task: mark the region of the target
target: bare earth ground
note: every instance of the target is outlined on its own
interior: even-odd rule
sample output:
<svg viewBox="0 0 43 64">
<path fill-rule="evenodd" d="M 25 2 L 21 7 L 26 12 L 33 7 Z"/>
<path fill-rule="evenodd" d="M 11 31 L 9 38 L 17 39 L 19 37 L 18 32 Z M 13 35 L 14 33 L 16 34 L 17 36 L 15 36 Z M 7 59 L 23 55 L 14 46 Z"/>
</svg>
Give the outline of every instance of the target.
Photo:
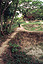
<svg viewBox="0 0 43 64">
<path fill-rule="evenodd" d="M 39 45 L 35 46 L 35 44 L 42 43 L 43 43 L 43 32 L 39 31 L 41 32 L 34 32 L 32 31 L 30 32 L 26 30 L 21 26 L 21 27 L 16 29 L 16 31 L 7 37 L 6 36 L 4 37 L 5 41 L 3 41 L 5 42 L 1 41 L 4 39 L 0 38 L 0 42 L 2 43 L 0 47 L 0 64 L 4 64 L 2 58 L 2 54 L 5 53 L 5 49 L 6 51 L 9 46 L 8 44 L 10 41 L 13 42 L 15 41 L 16 42 L 20 45 L 22 49 L 22 51 L 26 52 L 27 55 L 35 55 L 33 56 L 37 57 L 38 60 L 40 56 L 43 55 L 43 47 Z M 18 33 L 19 35 L 18 34 L 19 40 L 17 39 L 16 41 L 17 35 Z M 18 43 L 21 39 L 21 44 Z M 40 60 L 43 61 L 43 59 Z M 20 33 L 20 31 L 21 31 L 21 32 Z M 23 31 L 23 32 L 22 33 L 22 31 Z M 1 39 L 2 39 L 2 40 L 1 40 Z"/>
</svg>

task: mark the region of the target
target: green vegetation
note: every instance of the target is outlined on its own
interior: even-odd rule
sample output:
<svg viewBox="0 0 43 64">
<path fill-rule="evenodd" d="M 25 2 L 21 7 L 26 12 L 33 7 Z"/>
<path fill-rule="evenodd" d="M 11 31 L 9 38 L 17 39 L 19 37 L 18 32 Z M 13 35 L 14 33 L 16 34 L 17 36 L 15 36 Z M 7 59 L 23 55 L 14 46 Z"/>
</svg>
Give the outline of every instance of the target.
<svg viewBox="0 0 43 64">
<path fill-rule="evenodd" d="M 41 22 L 31 22 L 27 23 L 24 23 L 24 25 L 25 25 L 34 24 L 32 25 L 36 24 L 40 24 L 41 26 Z M 42 23 L 42 25 L 43 25 L 43 24 Z"/>
<path fill-rule="evenodd" d="M 42 59 L 43 61 L 43 55 L 38 59 Z"/>
<path fill-rule="evenodd" d="M 23 46 L 27 47 L 25 46 L 30 45 L 36 43 L 37 43 L 39 37 L 40 41 L 41 40 L 40 36 L 41 38 L 41 33 L 40 35 L 38 34 L 37 36 L 37 33 L 26 33 L 24 29 L 24 32 L 21 32 L 21 35 L 18 29 L 16 28 L 20 27 L 22 30 L 22 25 L 26 30 L 31 31 L 43 31 L 43 2 L 39 0 L 0 0 L 0 37 L 1 39 L 2 37 L 2 41 L 0 38 L 0 41 L 2 44 L 4 40 L 4 43 L 6 41 L 8 42 L 9 41 L 10 41 L 8 45 L 9 45 L 8 51 L 6 51 L 6 54 L 1 54 L 6 57 L 3 58 L 4 64 L 43 64 L 43 61 L 42 63 L 40 62 L 36 59 L 35 59 L 33 55 L 26 55 L 26 53 L 22 51 L 21 47 L 22 49 L 22 47 L 25 48 Z M 42 47 L 43 44 L 42 43 L 38 45 L 42 45 L 40 47 L 43 51 L 43 45 Z M 14 34 L 17 33 L 16 35 L 18 36 L 12 35 L 11 35 L 14 31 Z M 13 38 L 9 38 L 11 37 L 8 35 L 15 36 Z M 43 58 L 43 56 L 39 57 L 42 58 Z M 42 37 L 43 39 L 43 35 L 42 33 Z M 27 20 L 28 23 L 26 23 Z M 31 47 L 30 51 L 32 49 Z M 7 41 L 7 39 L 9 40 Z M 4 47 L 3 45 L 2 47 Z M 38 21 L 35 21 L 36 20 Z"/>
<path fill-rule="evenodd" d="M 39 22 L 35 22 L 33 23 L 24 23 L 23 27 L 27 30 L 30 31 L 43 31 L 43 24 L 42 24 Z"/>
<path fill-rule="evenodd" d="M 41 48 L 43 51 L 43 42 L 39 43 L 39 45 L 40 47 L 38 48 Z"/>
<path fill-rule="evenodd" d="M 9 43 L 10 49 L 11 47 L 11 52 L 14 53 L 14 52 L 18 52 L 18 49 L 16 49 L 20 47 L 18 46 L 20 45 Z"/>
<path fill-rule="evenodd" d="M 15 44 L 12 44 L 10 41 L 9 46 L 11 47 L 9 47 L 11 55 L 10 55 L 6 53 L 6 55 L 3 59 L 3 61 L 7 64 L 32 64 L 30 63 L 35 64 L 33 63 L 38 64 L 39 62 L 35 57 L 34 59 L 32 55 L 26 55 L 26 53 L 21 51 L 19 50 L 21 50 L 19 45 Z M 40 62 L 40 64 L 42 64 L 43 62 Z M 8 52 L 9 52 L 9 51 L 8 50 Z M 7 58 L 8 58 L 8 59 L 7 60 Z M 34 61 L 33 62 L 33 60 L 34 60 Z"/>
<path fill-rule="evenodd" d="M 22 20 L 24 19 L 25 20 L 27 18 L 29 20 L 33 20 L 38 19 L 39 20 L 43 20 L 43 2 L 38 0 L 39 1 L 35 0 L 37 1 L 27 0 L 21 0 L 23 1 L 19 0 L 14 1 L 16 0 L 10 0 L 4 1 L 6 0 L 1 0 L 0 3 L 0 20 L 1 26 L 0 31 L 3 36 L 4 34 L 4 30 L 7 34 L 9 30 L 10 31 L 12 27 L 13 22 L 14 23 L 19 19 L 19 20 L 18 23 L 21 24 L 21 20 Z M 22 13 L 22 19 L 21 18 L 20 16 L 20 18 L 17 16 L 20 14 Z M 23 5 L 22 6 L 22 4 L 23 4 Z M 17 13 L 17 11 L 18 11 L 18 12 Z M 19 14 L 19 12 L 20 12 L 20 13 Z M 36 14 L 36 12 L 37 12 L 37 13 Z M 9 21 L 9 19 L 10 19 L 10 20 Z M 17 25 L 16 24 L 16 26 L 17 26 Z M 23 21 L 23 22 L 24 22 L 24 21 Z"/>
</svg>

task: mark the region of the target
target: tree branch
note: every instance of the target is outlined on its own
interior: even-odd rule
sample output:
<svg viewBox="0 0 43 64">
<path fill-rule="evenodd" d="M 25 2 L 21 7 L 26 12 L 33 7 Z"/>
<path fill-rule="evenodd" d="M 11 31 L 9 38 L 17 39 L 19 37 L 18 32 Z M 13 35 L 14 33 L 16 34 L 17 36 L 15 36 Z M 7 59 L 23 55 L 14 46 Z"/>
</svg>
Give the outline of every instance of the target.
<svg viewBox="0 0 43 64">
<path fill-rule="evenodd" d="M 15 15 L 17 8 L 19 1 L 17 0 L 16 7 L 14 11 L 14 12 L 13 16 L 11 20 L 10 27 L 9 27 L 11 30 L 11 26 Z"/>
<path fill-rule="evenodd" d="M 7 3 L 6 1 L 5 7 L 2 13 L 3 16 L 5 11 L 11 3 L 9 5 L 9 0 Z M 7 4 L 8 2 L 8 6 Z"/>
</svg>

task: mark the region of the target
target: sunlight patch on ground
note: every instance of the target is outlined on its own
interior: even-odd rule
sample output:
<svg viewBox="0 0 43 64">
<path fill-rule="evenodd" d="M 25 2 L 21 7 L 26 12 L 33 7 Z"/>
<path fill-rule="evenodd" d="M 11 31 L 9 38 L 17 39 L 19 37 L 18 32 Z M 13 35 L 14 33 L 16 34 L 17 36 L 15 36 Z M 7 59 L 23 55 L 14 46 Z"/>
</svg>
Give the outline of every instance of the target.
<svg viewBox="0 0 43 64">
<path fill-rule="evenodd" d="M 25 51 L 27 55 L 31 55 L 35 56 L 35 57 L 41 61 L 43 60 L 43 58 L 41 59 L 39 59 L 42 55 L 43 57 L 43 50 L 39 47 L 41 46 L 31 46 L 29 47 L 25 47 L 24 49 L 24 53 Z"/>
</svg>

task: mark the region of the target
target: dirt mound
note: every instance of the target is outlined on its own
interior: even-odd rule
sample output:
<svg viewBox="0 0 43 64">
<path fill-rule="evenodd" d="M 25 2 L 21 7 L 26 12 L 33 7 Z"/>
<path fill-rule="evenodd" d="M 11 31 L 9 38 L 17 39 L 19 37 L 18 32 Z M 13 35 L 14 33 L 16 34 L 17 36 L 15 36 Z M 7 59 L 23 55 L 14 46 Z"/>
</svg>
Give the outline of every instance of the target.
<svg viewBox="0 0 43 64">
<path fill-rule="evenodd" d="M 21 56 L 22 53 L 25 52 L 26 60 L 25 61 L 28 61 L 29 62 L 30 61 L 30 64 L 31 64 L 31 61 L 27 59 L 30 59 L 30 57 L 29 56 L 31 56 L 32 58 L 33 59 L 32 61 L 33 62 L 33 64 L 35 64 L 36 63 L 36 64 L 39 64 L 39 60 L 38 63 L 37 63 L 37 61 L 34 60 L 36 58 L 36 59 L 39 59 L 40 61 L 42 60 L 43 61 L 43 58 L 42 58 L 43 56 L 42 56 L 43 55 L 43 51 L 42 50 L 43 49 L 43 46 L 38 47 L 38 46 L 35 46 L 36 44 L 42 43 L 40 44 L 41 45 L 43 44 L 42 42 L 43 42 L 43 32 L 26 32 L 26 31 L 18 31 L 15 35 L 13 33 L 14 37 L 11 40 L 9 40 L 9 44 L 11 42 L 12 44 L 15 44 L 15 43 L 17 44 L 20 45 L 20 50 L 17 52 L 17 54 L 14 53 L 11 53 L 11 49 L 8 48 L 8 51 L 6 50 L 7 52 L 3 54 L 3 57 L 2 57 L 4 60 L 3 60 L 4 62 L 9 62 L 9 59 L 10 61 L 12 60 L 12 62 L 15 62 L 15 64 L 16 64 L 16 59 L 18 60 L 18 55 L 20 55 L 19 59 L 21 63 L 21 60 L 23 60 L 23 62 L 24 62 L 24 59 L 25 57 L 24 57 L 24 54 Z M 36 62 L 34 63 L 33 60 Z M 43 64 L 43 62 L 41 63 L 40 64 Z M 21 58 L 21 57 L 24 57 L 24 58 Z M 22 64 L 25 64 L 25 63 L 22 63 Z M 39 58 L 41 58 L 41 60 Z M 4 63 L 7 64 L 7 63 Z M 20 52 L 18 53 L 18 52 Z M 15 56 L 15 55 L 17 55 Z M 10 59 L 12 59 L 10 60 Z M 42 49 L 41 48 L 42 48 Z M 21 54 L 20 54 L 21 53 Z M 16 57 L 17 57 L 17 58 Z M 28 58 L 27 57 L 28 57 Z M 16 58 L 16 59 L 15 59 Z M 13 64 L 13 63 L 12 63 Z M 20 64 L 20 63 L 19 63 Z M 27 63 L 26 64 L 27 64 Z"/>
<path fill-rule="evenodd" d="M 10 42 L 12 42 L 13 45 L 15 43 L 21 46 L 21 50 L 25 52 L 26 52 L 27 55 L 32 55 L 38 59 L 41 61 L 43 61 L 43 58 L 41 59 L 39 59 L 42 55 L 43 56 L 43 45 L 42 47 L 43 43 L 43 32 L 29 32 L 22 31 L 18 32 L 15 36 Z M 39 46 L 39 44 L 40 44 L 40 45 Z"/>
<path fill-rule="evenodd" d="M 10 42 L 19 44 L 20 45 L 23 47 L 28 46 L 32 44 L 32 45 L 37 44 L 43 42 L 43 33 L 42 32 L 38 33 L 40 32 L 29 32 L 22 31 L 18 32 Z"/>
</svg>

